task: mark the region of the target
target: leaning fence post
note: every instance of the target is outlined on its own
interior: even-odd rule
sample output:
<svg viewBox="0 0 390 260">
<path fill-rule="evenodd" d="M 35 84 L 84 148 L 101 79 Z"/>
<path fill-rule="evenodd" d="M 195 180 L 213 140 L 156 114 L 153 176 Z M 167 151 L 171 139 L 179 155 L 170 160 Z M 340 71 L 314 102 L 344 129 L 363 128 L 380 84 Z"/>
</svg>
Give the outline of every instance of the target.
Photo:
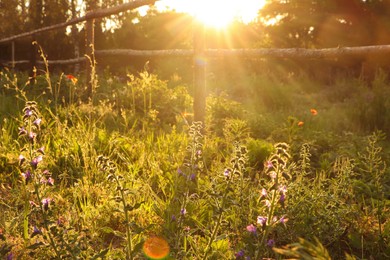
<svg viewBox="0 0 390 260">
<path fill-rule="evenodd" d="M 194 20 L 193 36 L 194 52 L 193 62 L 194 66 L 194 102 L 193 106 L 194 112 L 194 121 L 200 121 L 204 123 L 205 119 L 206 103 L 206 86 L 205 77 L 206 59 L 204 51 L 205 49 L 205 37 L 204 26 L 201 22 Z"/>
<path fill-rule="evenodd" d="M 88 19 L 86 23 L 86 54 L 85 54 L 87 57 L 85 67 L 86 65 L 87 91 L 87 98 L 92 98 L 94 79 L 95 78 L 94 71 L 95 62 L 94 51 L 94 19 Z"/>
</svg>

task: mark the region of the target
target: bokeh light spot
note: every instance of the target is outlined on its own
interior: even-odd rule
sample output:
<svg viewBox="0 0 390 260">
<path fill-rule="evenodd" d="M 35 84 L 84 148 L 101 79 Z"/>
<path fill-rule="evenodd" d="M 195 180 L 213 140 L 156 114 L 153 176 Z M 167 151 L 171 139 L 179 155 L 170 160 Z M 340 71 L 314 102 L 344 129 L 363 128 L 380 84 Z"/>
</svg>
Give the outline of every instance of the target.
<svg viewBox="0 0 390 260">
<path fill-rule="evenodd" d="M 148 238 L 144 243 L 143 247 L 143 251 L 147 258 L 156 260 L 161 259 L 165 259 L 168 255 L 170 251 L 170 248 L 168 242 L 163 238 L 155 236 Z"/>
</svg>

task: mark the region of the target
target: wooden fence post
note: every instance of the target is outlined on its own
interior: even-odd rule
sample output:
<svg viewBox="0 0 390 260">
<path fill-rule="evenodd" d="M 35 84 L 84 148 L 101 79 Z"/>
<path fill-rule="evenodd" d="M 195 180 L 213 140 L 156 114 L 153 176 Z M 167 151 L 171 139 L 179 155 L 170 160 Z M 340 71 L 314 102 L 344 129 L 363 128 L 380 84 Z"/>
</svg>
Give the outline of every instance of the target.
<svg viewBox="0 0 390 260">
<path fill-rule="evenodd" d="M 14 69 L 15 69 L 15 41 L 12 41 L 11 46 L 11 61 L 12 59 L 11 64 L 11 68 Z"/>
<path fill-rule="evenodd" d="M 85 66 L 86 66 L 87 90 L 87 99 L 92 97 L 94 80 L 95 80 L 95 71 L 94 43 L 94 19 L 91 19 L 86 21 L 86 56 L 88 56 Z"/>
<path fill-rule="evenodd" d="M 193 23 L 194 57 L 193 55 L 194 77 L 194 102 L 193 106 L 194 112 L 194 121 L 198 121 L 205 122 L 206 100 L 206 92 L 205 71 L 206 67 L 205 44 L 205 35 L 204 26 L 201 22 L 194 20 Z"/>
</svg>

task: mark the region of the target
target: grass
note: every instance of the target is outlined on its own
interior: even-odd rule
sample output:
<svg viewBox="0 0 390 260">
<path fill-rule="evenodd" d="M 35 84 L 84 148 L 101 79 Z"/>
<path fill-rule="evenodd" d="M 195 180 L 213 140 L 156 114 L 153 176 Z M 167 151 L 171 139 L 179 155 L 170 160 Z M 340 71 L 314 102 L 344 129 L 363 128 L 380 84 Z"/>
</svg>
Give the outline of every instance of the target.
<svg viewBox="0 0 390 260">
<path fill-rule="evenodd" d="M 243 74 L 236 80 L 248 90 L 238 96 L 234 84 L 222 91 L 216 80 L 210 81 L 212 91 L 207 100 L 207 117 L 205 125 L 191 121 L 192 99 L 184 82 L 161 80 L 158 76 L 145 71 L 135 75 L 127 75 L 125 82 L 108 74 L 98 80 L 93 99 L 81 103 L 85 89 L 82 80 L 74 81 L 64 75 L 49 75 L 46 70 L 33 86 L 26 83 L 27 77 L 8 71 L 1 71 L 0 162 L 0 211 L 0 257 L 8 259 L 245 259 L 281 259 L 287 256 L 294 259 L 385 259 L 390 256 L 389 187 L 389 147 L 385 136 L 389 134 L 389 101 L 385 98 L 388 88 L 386 75 L 380 72 L 369 87 L 361 80 L 340 78 L 330 87 L 304 77 L 289 77 L 281 78 Z"/>
</svg>

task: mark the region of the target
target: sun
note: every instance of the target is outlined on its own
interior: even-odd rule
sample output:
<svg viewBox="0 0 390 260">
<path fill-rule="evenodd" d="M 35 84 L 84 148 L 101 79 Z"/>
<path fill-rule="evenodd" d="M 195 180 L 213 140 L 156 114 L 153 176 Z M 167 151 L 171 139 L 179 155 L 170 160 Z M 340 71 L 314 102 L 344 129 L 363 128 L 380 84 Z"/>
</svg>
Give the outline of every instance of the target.
<svg viewBox="0 0 390 260">
<path fill-rule="evenodd" d="M 248 23 L 254 20 L 257 16 L 259 10 L 265 5 L 267 0 L 161 0 L 156 2 L 156 5 L 159 10 L 167 9 L 182 12 L 189 13 L 197 19 L 205 24 L 206 26 L 220 29 L 225 28 L 235 20 L 237 20 Z"/>
</svg>

